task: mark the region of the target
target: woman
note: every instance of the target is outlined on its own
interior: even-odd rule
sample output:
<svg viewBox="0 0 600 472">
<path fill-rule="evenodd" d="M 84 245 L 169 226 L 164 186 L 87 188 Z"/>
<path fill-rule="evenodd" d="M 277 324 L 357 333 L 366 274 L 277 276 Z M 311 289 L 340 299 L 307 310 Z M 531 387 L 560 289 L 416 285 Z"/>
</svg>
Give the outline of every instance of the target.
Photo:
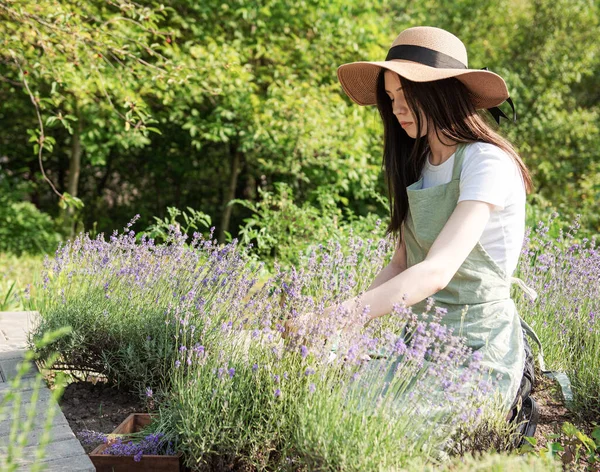
<svg viewBox="0 0 600 472">
<path fill-rule="evenodd" d="M 395 237 L 397 244 L 392 260 L 378 275 L 365 293 L 343 304 L 356 313 L 355 324 L 361 326 L 356 305 L 370 306 L 369 319 L 391 313 L 393 304 L 403 302 L 415 312 L 424 311 L 427 297 L 433 297 L 436 306 L 448 309 L 443 322 L 462 331 L 469 346 L 483 353 L 483 363 L 496 376 L 502 374 L 498 386 L 510 416 L 514 416 L 514 408 L 520 397 L 532 410 L 535 405 L 528 397 L 533 381 L 533 364 L 524 338 L 520 319 L 510 293 L 511 282 L 516 282 L 534 299 L 535 292 L 511 276 L 517 265 L 524 238 L 526 193 L 531 191 L 532 183 L 527 168 L 511 144 L 489 126 L 477 110 L 487 108 L 497 121 L 504 114 L 496 107 L 507 100 L 512 105 L 504 80 L 493 72 L 468 68 L 466 47 L 456 36 L 442 29 L 431 27 L 414 27 L 405 30 L 394 40 L 385 61 L 345 63 L 338 68 L 338 77 L 346 94 L 359 105 L 377 105 L 384 127 L 384 168 L 390 196 L 391 219 L 387 232 Z M 466 307 L 466 316 L 461 321 L 461 314 Z"/>
</svg>

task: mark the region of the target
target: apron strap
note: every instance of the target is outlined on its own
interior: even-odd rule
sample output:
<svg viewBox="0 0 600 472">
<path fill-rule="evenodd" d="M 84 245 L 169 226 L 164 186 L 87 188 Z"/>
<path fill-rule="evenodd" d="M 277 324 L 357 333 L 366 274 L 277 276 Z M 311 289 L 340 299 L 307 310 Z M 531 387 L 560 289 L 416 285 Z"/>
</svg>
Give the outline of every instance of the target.
<svg viewBox="0 0 600 472">
<path fill-rule="evenodd" d="M 539 349 L 538 354 L 538 360 L 540 367 L 540 369 L 544 375 L 558 382 L 567 408 L 572 410 L 573 398 L 573 394 L 570 380 L 566 374 L 562 372 L 548 370 L 545 365 L 542 344 L 537 334 L 529 324 L 520 317 L 521 327 L 527 334 L 537 345 Z M 523 280 L 516 277 L 511 277 L 511 283 L 516 283 L 533 301 L 538 297 L 537 292 L 533 289 L 525 284 Z"/>
<path fill-rule="evenodd" d="M 452 175 L 452 180 L 459 180 L 462 168 L 462 165 L 465 152 L 466 144 L 464 143 L 459 143 L 455 151 L 455 155 L 453 164 Z"/>
<path fill-rule="evenodd" d="M 538 356 L 539 365 L 542 372 L 547 372 L 544 359 L 543 350 L 542 344 L 537 334 L 529 324 L 525 320 L 520 317 L 520 321 L 522 329 L 526 332 L 529 337 L 536 343 L 539 349 Z"/>
<path fill-rule="evenodd" d="M 536 300 L 538 296 L 537 292 L 532 288 L 526 285 L 524 281 L 522 279 L 515 277 L 511 277 L 511 284 L 515 283 L 530 297 L 532 301 Z"/>
</svg>

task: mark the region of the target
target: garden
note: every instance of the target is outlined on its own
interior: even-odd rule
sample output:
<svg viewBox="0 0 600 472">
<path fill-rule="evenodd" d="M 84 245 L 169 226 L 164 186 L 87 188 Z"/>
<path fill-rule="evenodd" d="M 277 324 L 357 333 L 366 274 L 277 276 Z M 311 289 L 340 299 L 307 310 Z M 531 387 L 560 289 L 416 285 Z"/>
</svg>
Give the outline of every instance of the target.
<svg viewBox="0 0 600 472">
<path fill-rule="evenodd" d="M 0 53 L 0 120 L 0 311 L 40 313 L 29 334 L 27 358 L 39 369 L 36 388 L 47 385 L 96 469 L 121 467 L 125 470 L 374 470 L 599 470 L 600 464 L 600 252 L 598 248 L 600 185 L 599 56 L 593 53 L 600 19 L 593 2 L 563 0 L 403 2 L 264 2 L 170 2 L 148 5 L 119 1 L 54 2 L 11 1 L 0 4 L 0 26 L 5 46 Z M 394 254 L 393 241 L 384 235 L 389 209 L 381 168 L 382 130 L 376 110 L 351 105 L 336 83 L 335 70 L 340 63 L 382 56 L 399 30 L 419 24 L 433 24 L 456 32 L 469 46 L 471 64 L 491 67 L 506 77 L 520 117 L 515 124 L 504 120 L 497 130 L 515 144 L 532 174 L 536 190 L 527 197 L 526 232 L 515 275 L 538 293 L 534 299 L 513 285 L 510 292 L 520 315 L 539 335 L 544 352 L 535 346 L 537 381 L 532 394 L 541 407 L 536 435 L 520 438 L 516 425 L 506 422 L 479 358 L 471 353 L 463 337 L 443 325 L 444 310 L 430 297 L 423 312 L 402 304 L 358 330 L 345 331 L 349 312 L 341 303 L 365 292 Z M 1 466 L 15 471 L 34 420 L 10 409 L 11 395 L 0 399 L 0 420 L 12 421 L 10 434 L 2 432 Z M 290 335 L 285 324 L 310 312 L 315 315 Z M 12 387 L 30 380 L 24 365 Z M 48 440 L 36 448 L 41 461 Z"/>
</svg>

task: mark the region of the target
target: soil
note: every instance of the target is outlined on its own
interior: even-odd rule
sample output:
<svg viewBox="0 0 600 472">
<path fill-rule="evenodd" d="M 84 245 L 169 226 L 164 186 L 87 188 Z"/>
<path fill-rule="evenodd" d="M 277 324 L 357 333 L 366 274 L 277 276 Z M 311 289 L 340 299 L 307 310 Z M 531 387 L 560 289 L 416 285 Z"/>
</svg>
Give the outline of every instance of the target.
<svg viewBox="0 0 600 472">
<path fill-rule="evenodd" d="M 146 412 L 146 408 L 143 401 L 137 396 L 122 392 L 108 386 L 102 382 L 74 382 L 67 386 L 60 402 L 61 408 L 71 428 L 77 437 L 78 431 L 89 430 L 105 433 L 111 433 L 129 414 Z M 81 444 L 88 454 L 99 444 Z"/>
<path fill-rule="evenodd" d="M 548 441 L 558 441 L 565 447 L 565 438 L 563 434 L 561 437 L 562 425 L 566 422 L 571 423 L 580 431 L 589 436 L 594 428 L 594 425 L 583 420 L 565 407 L 561 390 L 558 383 L 544 376 L 535 378 L 539 382 L 531 395 L 536 401 L 540 409 L 540 418 L 535 435 L 537 443 L 534 449 L 538 451 L 547 446 Z M 576 471 L 600 471 L 600 464 L 589 464 L 583 454 L 577 462 L 572 455 L 562 451 L 561 456 L 565 469 Z M 551 435 L 556 435 L 554 439 L 547 439 Z"/>
<path fill-rule="evenodd" d="M 565 407 L 560 388 L 557 383 L 547 377 L 538 375 L 536 378 L 537 384 L 535 390 L 531 395 L 536 401 L 540 409 L 540 419 L 535 436 L 538 440 L 538 446 L 543 447 L 546 443 L 546 437 L 551 434 L 560 433 L 562 424 L 567 421 L 576 425 L 578 421 L 576 416 Z"/>
</svg>

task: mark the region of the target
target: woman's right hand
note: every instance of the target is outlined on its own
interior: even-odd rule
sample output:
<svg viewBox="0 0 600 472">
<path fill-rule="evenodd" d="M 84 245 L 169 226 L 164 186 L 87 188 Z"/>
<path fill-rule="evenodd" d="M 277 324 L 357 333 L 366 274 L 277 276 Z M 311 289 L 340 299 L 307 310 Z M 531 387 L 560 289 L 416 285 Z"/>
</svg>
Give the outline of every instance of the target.
<svg viewBox="0 0 600 472">
<path fill-rule="evenodd" d="M 308 326 L 310 322 L 314 317 L 314 312 L 308 312 L 294 318 L 290 318 L 284 322 L 284 330 L 282 333 L 282 337 L 285 339 L 297 334 L 300 328 Z"/>
</svg>

